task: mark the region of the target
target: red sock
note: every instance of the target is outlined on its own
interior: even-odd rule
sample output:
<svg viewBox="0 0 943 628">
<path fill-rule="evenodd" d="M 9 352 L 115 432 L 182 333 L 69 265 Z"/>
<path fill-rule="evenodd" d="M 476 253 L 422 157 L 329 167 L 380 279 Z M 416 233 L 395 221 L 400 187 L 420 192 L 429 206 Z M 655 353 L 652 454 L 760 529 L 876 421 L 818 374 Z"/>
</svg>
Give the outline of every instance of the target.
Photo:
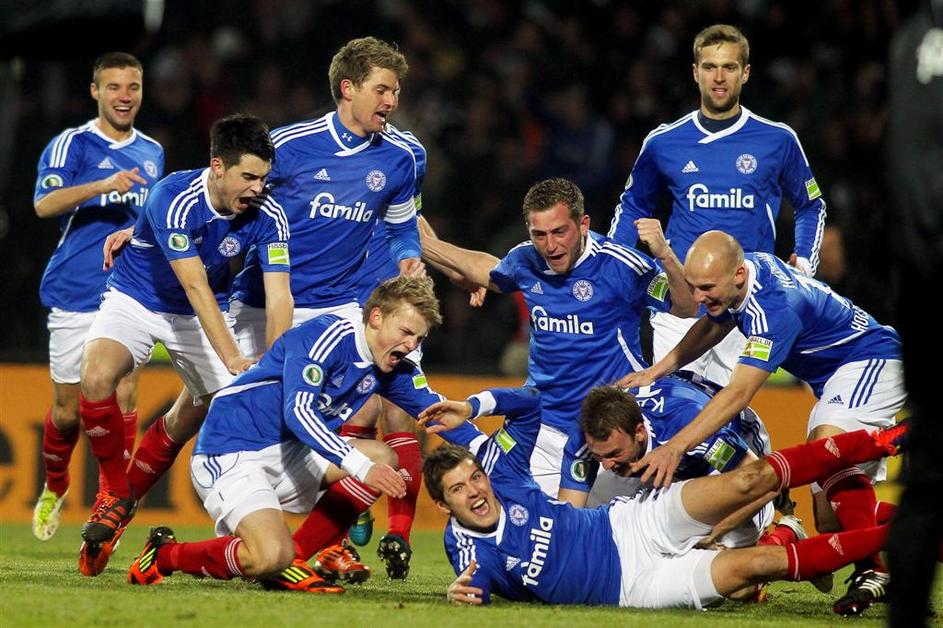
<svg viewBox="0 0 943 628">
<path fill-rule="evenodd" d="M 876 508 L 875 517 L 878 525 L 888 524 L 896 513 L 897 505 L 888 502 L 878 501 Z"/>
<path fill-rule="evenodd" d="M 91 448 L 107 480 L 108 490 L 119 498 L 125 499 L 131 496 L 131 490 L 128 482 L 124 457 L 124 421 L 114 393 L 105 399 L 94 402 L 89 401 L 80 392 L 80 412 L 85 431 L 89 438 Z"/>
<path fill-rule="evenodd" d="M 130 461 L 133 453 L 137 434 L 137 428 L 138 414 L 136 410 L 131 411 L 123 414 L 125 432 L 124 430 L 125 461 Z"/>
<path fill-rule="evenodd" d="M 794 531 L 790 528 L 784 525 L 774 525 L 772 530 L 763 534 L 756 544 L 760 546 L 773 545 L 784 546 L 799 540 Z"/>
<path fill-rule="evenodd" d="M 136 497 L 140 498 L 146 494 L 153 485 L 172 465 L 185 443 L 177 443 L 170 438 L 165 429 L 165 417 L 162 416 L 155 421 L 145 433 L 131 463 L 128 468 L 128 479 Z"/>
<path fill-rule="evenodd" d="M 421 467 L 421 453 L 419 443 L 415 434 L 408 432 L 385 434 L 384 440 L 397 454 L 399 471 L 406 484 L 406 495 L 402 498 L 396 498 L 388 497 L 388 533 L 397 535 L 408 541 L 416 510 L 416 505 L 422 480 Z"/>
<path fill-rule="evenodd" d="M 52 408 L 50 408 L 45 416 L 42 449 L 42 453 L 47 487 L 61 497 L 68 490 L 70 482 L 69 469 L 70 460 L 79 436 L 78 426 L 66 431 L 59 430 L 52 421 Z"/>
<path fill-rule="evenodd" d="M 159 571 L 166 576 L 175 571 L 181 571 L 199 577 L 208 575 L 216 579 L 227 580 L 244 575 L 238 556 L 238 547 L 242 540 L 234 536 L 226 536 L 210 540 L 190 543 L 172 543 L 163 545 L 158 551 L 156 563 Z"/>
<path fill-rule="evenodd" d="M 818 535 L 786 546 L 788 565 L 786 580 L 810 580 L 835 571 L 843 566 L 874 554 L 883 546 L 886 539 L 887 526 L 877 526 L 871 528 L 847 531 L 838 533 Z"/>
<path fill-rule="evenodd" d="M 872 439 L 870 434 L 863 430 L 859 430 L 835 435 L 830 437 L 775 451 L 764 458 L 773 468 L 782 483 L 779 489 L 800 486 L 830 477 L 842 469 L 861 463 L 882 458 L 888 455 L 886 450 Z"/>
<path fill-rule="evenodd" d="M 307 561 L 316 553 L 325 547 L 339 543 L 360 514 L 371 506 L 379 496 L 377 492 L 352 477 L 347 477 L 330 486 L 318 501 L 314 508 L 293 535 L 296 557 Z"/>
<path fill-rule="evenodd" d="M 835 512 L 842 529 L 846 531 L 876 527 L 876 499 L 873 486 L 869 477 L 857 467 L 851 467 L 837 473 L 823 482 L 822 487 Z M 856 562 L 856 567 L 860 570 L 871 569 L 886 570 L 879 556 L 876 554 L 868 559 Z"/>
<path fill-rule="evenodd" d="M 374 426 L 365 427 L 343 423 L 340 429 L 339 435 L 343 437 L 346 436 L 369 440 L 375 440 L 377 435 L 377 428 Z"/>
</svg>

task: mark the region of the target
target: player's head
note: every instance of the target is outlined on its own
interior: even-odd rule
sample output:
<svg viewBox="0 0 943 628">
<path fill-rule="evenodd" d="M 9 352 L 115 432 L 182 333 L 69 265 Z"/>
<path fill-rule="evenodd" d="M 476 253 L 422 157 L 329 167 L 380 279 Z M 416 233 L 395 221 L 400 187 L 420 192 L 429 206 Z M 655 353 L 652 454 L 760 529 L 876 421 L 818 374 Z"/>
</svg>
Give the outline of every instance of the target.
<svg viewBox="0 0 943 628">
<path fill-rule="evenodd" d="M 269 174 L 274 156 L 274 147 L 270 138 L 268 127 L 259 118 L 244 114 L 236 114 L 218 120 L 213 124 L 210 134 L 210 166 L 212 183 L 210 193 L 214 208 L 222 213 L 241 213 L 249 209 L 253 200 L 262 195 L 266 178 Z"/>
<path fill-rule="evenodd" d="M 371 36 L 352 40 L 339 49 L 332 59 L 329 70 L 329 77 L 332 95 L 337 104 L 342 123 L 359 136 L 382 131 L 388 117 L 397 109 L 400 90 L 400 80 L 407 78 L 408 66 L 404 55 L 392 45 Z"/>
<path fill-rule="evenodd" d="M 629 465 L 637 460 L 644 454 L 647 443 L 647 435 L 639 406 L 633 396 L 626 391 L 614 386 L 600 386 L 592 389 L 583 403 L 580 419 L 580 426 L 590 452 L 603 468 L 622 476 L 629 475 Z"/>
<path fill-rule="evenodd" d="M 126 133 L 130 131 L 141 105 L 143 93 L 143 69 L 139 60 L 131 54 L 120 52 L 109 52 L 98 57 L 93 66 L 93 73 L 90 91 L 92 98 L 97 101 L 99 121 L 120 133 Z M 106 133 L 110 129 L 102 128 Z"/>
<path fill-rule="evenodd" d="M 686 278 L 693 288 L 695 300 L 706 307 L 709 314 L 718 316 L 728 309 L 738 306 L 745 296 L 746 284 L 748 276 L 742 248 L 735 238 L 721 231 L 713 230 L 704 233 L 695 240 L 688 252 L 684 266 Z"/>
<path fill-rule="evenodd" d="M 716 24 L 702 30 L 695 38 L 693 46 L 694 57 L 693 72 L 694 79 L 699 88 L 701 99 L 701 111 L 708 117 L 723 119 L 736 114 L 742 87 L 748 81 L 750 72 L 749 57 L 749 42 L 740 30 L 733 26 L 722 24 Z"/>
<path fill-rule="evenodd" d="M 440 446 L 425 457 L 422 468 L 425 484 L 430 495 L 437 507 L 442 511 L 456 518 L 463 527 L 484 532 L 494 530 L 500 518 L 500 508 L 489 478 L 478 459 L 467 449 L 457 445 L 447 443 Z"/>
<path fill-rule="evenodd" d="M 432 327 L 442 323 L 438 300 L 435 295 L 431 278 L 398 276 L 382 282 L 371 294 L 364 307 L 363 318 L 368 346 L 376 365 L 384 372 L 392 371 L 405 356 L 416 349 Z"/>
<path fill-rule="evenodd" d="M 557 273 L 565 273 L 572 269 L 582 254 L 589 228 L 590 218 L 584 211 L 584 201 L 582 193 L 577 185 L 571 181 L 559 177 L 538 182 L 530 188 L 524 198 L 523 211 L 526 226 L 534 246 L 547 263 L 551 270 Z"/>
</svg>

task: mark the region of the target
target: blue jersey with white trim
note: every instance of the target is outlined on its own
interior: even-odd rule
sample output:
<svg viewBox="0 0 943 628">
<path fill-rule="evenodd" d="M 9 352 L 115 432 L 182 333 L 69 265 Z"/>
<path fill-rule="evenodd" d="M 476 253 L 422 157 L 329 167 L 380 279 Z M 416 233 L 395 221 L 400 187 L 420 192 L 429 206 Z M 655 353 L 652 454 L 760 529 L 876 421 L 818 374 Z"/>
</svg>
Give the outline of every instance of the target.
<svg viewBox="0 0 943 628">
<path fill-rule="evenodd" d="M 122 170 L 139 169 L 138 175 L 147 180 L 147 184 L 136 184 L 122 195 L 115 191 L 97 196 L 82 203 L 59 218 L 61 237 L 46 267 L 40 286 L 40 296 L 42 305 L 77 312 L 95 311 L 99 306 L 109 272 L 102 270 L 102 248 L 107 235 L 132 225 L 140 213 L 152 187 L 163 176 L 164 152 L 159 143 L 135 129 L 127 140 L 115 141 L 103 134 L 94 119 L 79 127 L 67 129 L 49 143 L 40 157 L 34 195 L 34 202 L 54 191 L 105 179 Z"/>
<path fill-rule="evenodd" d="M 349 461 L 359 458 L 348 443 L 335 433 L 337 427 L 352 416 L 373 394 L 381 394 L 413 416 L 444 398 L 431 390 L 421 370 L 405 360 L 390 373 L 384 373 L 375 365 L 367 344 L 362 321 L 358 318 L 324 315 L 312 319 L 282 335 L 255 365 L 242 374 L 214 397 L 196 443 L 194 453 L 212 455 L 245 451 L 257 451 L 278 443 L 295 439 L 301 441 L 327 459 L 351 472 Z"/>
<path fill-rule="evenodd" d="M 646 137 L 615 212 L 609 234 L 616 242 L 631 246 L 639 239 L 633 220 L 652 216 L 661 190 L 668 189 L 672 199 L 672 210 L 665 234 L 673 249 L 682 262 L 694 240 L 709 229 L 721 230 L 735 237 L 747 252 L 774 252 L 775 224 L 784 195 L 795 209 L 795 253 L 809 261 L 813 274 L 817 266 L 825 220 L 826 206 L 795 132 L 787 125 L 767 120 L 742 107 L 740 118 L 731 127 L 711 134 L 699 123 L 697 110 L 672 123 L 659 126 Z"/>
<path fill-rule="evenodd" d="M 732 318 L 748 341 L 738 362 L 771 372 L 780 367 L 808 383 L 816 396 L 820 397 L 825 383 L 842 365 L 856 361 L 902 359 L 900 337 L 892 327 L 879 325 L 873 317 L 822 282 L 808 278 L 769 253 L 745 254 L 745 261 L 749 276 L 746 297 L 739 307 L 713 319 L 723 321 Z"/>
<path fill-rule="evenodd" d="M 263 272 L 289 272 L 288 242 L 289 236 L 288 222 L 283 211 L 273 199 L 267 198 L 258 209 L 251 208 L 240 214 L 222 215 L 213 208 L 207 187 L 209 172 L 207 168 L 175 172 L 163 179 L 154 187 L 136 224 L 131 242 L 117 258 L 114 271 L 107 281 L 109 286 L 137 300 L 151 311 L 194 316 L 194 311 L 169 262 L 178 259 L 198 257 L 204 266 L 209 285 L 222 309 L 228 307 L 230 280 L 230 260 L 243 251 L 257 250 Z"/>
<path fill-rule="evenodd" d="M 491 272 L 491 281 L 503 292 L 522 291 L 530 313 L 531 327 L 528 382 L 541 390 L 544 423 L 566 432 L 577 422 L 583 398 L 593 386 L 612 383 L 627 374 L 645 367 L 639 340 L 639 320 L 647 308 L 668 311 L 671 306 L 667 277 L 654 260 L 634 249 L 621 246 L 591 231 L 583 253 L 569 273 L 559 274 L 551 270 L 530 241 L 525 242 L 512 249 Z"/>
<path fill-rule="evenodd" d="M 613 540 L 608 506 L 591 509 L 580 509 L 552 499 L 540 491 L 530 475 L 529 462 L 540 426 L 540 414 L 536 406 L 527 412 L 526 395 L 513 391 L 491 390 L 496 402 L 490 411 L 507 415 L 504 426 L 482 442 L 464 442 L 456 437 L 449 440 L 468 446 L 472 445 L 488 476 L 501 509 L 496 531 L 486 533 L 465 528 L 453 516 L 449 519 L 444 536 L 445 551 L 456 574 L 460 574 L 473 559 L 479 564 L 470 584 L 483 590 L 483 602 L 490 603 L 492 593 L 513 601 L 539 601 L 552 604 L 618 604 L 621 584 L 621 568 L 618 551 Z M 445 432 L 442 437 L 449 438 L 452 432 Z"/>
<path fill-rule="evenodd" d="M 272 196 L 285 209 L 293 235 L 289 248 L 292 261 L 291 288 L 296 308 L 318 308 L 344 304 L 357 300 L 357 284 L 375 226 L 382 220 L 386 228 L 386 240 L 396 259 L 420 255 L 414 196 L 418 170 L 416 156 L 411 145 L 399 135 L 387 131 L 360 138 L 344 127 L 334 111 L 320 118 L 276 129 L 271 133 L 277 156 L 268 180 L 272 188 Z M 234 284 L 233 298 L 255 307 L 265 307 L 260 269 L 254 256 L 248 256 L 245 268 Z"/>
</svg>

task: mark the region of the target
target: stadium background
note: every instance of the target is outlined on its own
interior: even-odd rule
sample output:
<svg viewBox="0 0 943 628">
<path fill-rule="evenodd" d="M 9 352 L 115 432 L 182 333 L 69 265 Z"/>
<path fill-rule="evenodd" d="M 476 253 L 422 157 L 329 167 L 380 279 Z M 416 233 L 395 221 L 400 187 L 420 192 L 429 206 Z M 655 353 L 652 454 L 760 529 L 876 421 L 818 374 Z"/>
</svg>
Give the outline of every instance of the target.
<svg viewBox="0 0 943 628">
<path fill-rule="evenodd" d="M 95 115 L 88 91 L 91 60 L 101 52 L 123 48 L 139 56 L 145 65 L 145 98 L 136 126 L 165 145 L 168 172 L 206 163 L 208 127 L 215 118 L 238 110 L 259 115 L 273 127 L 332 110 L 326 74 L 332 53 L 349 38 L 370 34 L 398 43 L 411 65 L 394 125 L 414 131 L 429 150 L 429 167 L 424 189 L 424 212 L 443 238 L 500 255 L 524 237 L 519 203 L 532 181 L 553 175 L 573 178 L 584 190 L 594 229 L 606 232 L 613 208 L 647 131 L 697 108 L 697 90 L 691 78 L 691 39 L 704 26 L 720 21 L 740 26 L 750 40 L 753 72 L 741 98 L 744 105 L 765 117 L 786 122 L 797 131 L 828 204 L 829 218 L 819 275 L 885 323 L 894 323 L 894 290 L 885 260 L 890 242 L 882 143 L 886 119 L 885 64 L 888 41 L 910 2 L 833 0 L 814 3 L 767 0 L 707 0 L 688 2 L 549 2 L 357 0 L 234 0 L 194 3 L 167 0 L 159 26 L 143 27 L 141 3 L 118 0 L 78 3 L 79 15 L 52 3 L 48 11 L 17 0 L 3 0 L 0 42 L 0 322 L 0 498 L 6 518 L 27 514 L 37 489 L 38 435 L 50 390 L 43 366 L 46 359 L 45 313 L 38 301 L 39 278 L 58 237 L 56 220 L 39 221 L 31 208 L 36 163 L 44 144 L 65 127 L 79 125 Z M 526 326 L 513 299 L 490 296 L 483 311 L 468 309 L 464 295 L 441 280 L 438 284 L 446 322 L 427 342 L 425 363 L 433 385 L 442 388 L 436 373 L 497 375 L 518 370 Z M 763 391 L 760 410 L 782 446 L 799 441 L 811 397 L 801 388 Z M 173 376 L 155 368 L 145 379 L 141 395 L 142 415 L 158 412 Z M 791 211 L 785 206 L 779 220 L 777 251 L 782 257 L 792 251 Z M 482 380 L 442 378 L 451 390 L 471 392 Z M 186 472 L 177 469 L 167 486 L 186 490 Z"/>
</svg>

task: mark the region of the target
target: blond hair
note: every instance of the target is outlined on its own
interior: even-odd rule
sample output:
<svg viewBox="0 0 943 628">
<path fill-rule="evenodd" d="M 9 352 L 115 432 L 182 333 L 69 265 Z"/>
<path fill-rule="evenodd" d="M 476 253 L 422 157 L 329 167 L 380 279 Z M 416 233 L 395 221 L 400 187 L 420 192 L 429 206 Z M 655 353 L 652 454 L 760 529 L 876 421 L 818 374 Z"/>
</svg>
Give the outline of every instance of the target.
<svg viewBox="0 0 943 628">
<path fill-rule="evenodd" d="M 739 58 L 742 67 L 746 67 L 749 62 L 749 43 L 747 39 L 739 29 L 733 26 L 724 24 L 715 24 L 704 29 L 697 34 L 694 40 L 693 51 L 695 65 L 699 62 L 701 50 L 724 43 L 738 44 L 740 53 Z"/>
<path fill-rule="evenodd" d="M 394 72 L 400 80 L 405 79 L 408 73 L 408 65 L 404 55 L 393 45 L 373 37 L 366 37 L 351 40 L 338 50 L 332 59 L 329 69 L 329 79 L 332 96 L 337 104 L 342 100 L 340 83 L 346 78 L 359 88 L 369 76 L 372 69 L 376 67 Z"/>
<path fill-rule="evenodd" d="M 372 293 L 363 308 L 363 319 L 366 324 L 370 313 L 374 308 L 378 308 L 385 316 L 397 310 L 404 302 L 414 307 L 423 317 L 430 327 L 440 325 L 442 321 L 438 300 L 434 293 L 434 287 L 432 279 L 428 277 L 414 277 L 398 276 L 382 282 Z"/>
</svg>

